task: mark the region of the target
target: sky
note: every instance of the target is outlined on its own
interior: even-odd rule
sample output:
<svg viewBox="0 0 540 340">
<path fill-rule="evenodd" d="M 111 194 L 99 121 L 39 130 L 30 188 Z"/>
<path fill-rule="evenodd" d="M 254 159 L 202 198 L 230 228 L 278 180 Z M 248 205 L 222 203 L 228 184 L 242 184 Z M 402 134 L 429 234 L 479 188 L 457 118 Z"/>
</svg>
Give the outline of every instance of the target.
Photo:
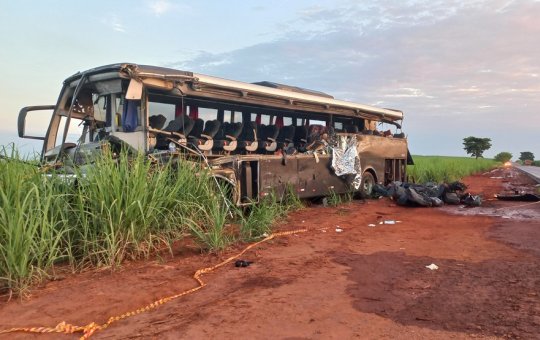
<svg viewBox="0 0 540 340">
<path fill-rule="evenodd" d="M 19 110 L 24 106 L 55 104 L 64 79 L 76 72 L 111 63 L 128 62 L 169 67 L 249 82 L 267 80 L 326 92 L 344 100 L 402 110 L 405 116 L 403 127 L 412 154 L 464 156 L 463 138 L 470 136 L 492 138 L 492 148 L 484 153 L 489 158 L 502 151 L 511 152 L 516 160 L 522 151 L 531 151 L 540 160 L 540 0 L 395 0 L 365 1 L 343 0 L 306 1 L 211 0 L 189 1 L 156 0 L 82 1 L 52 0 L 44 1 L 0 0 L 0 146 L 12 142 L 26 150 L 35 146 L 35 142 L 17 138 L 16 125 Z M 46 131 L 47 121 L 29 127 L 37 132 Z"/>
</svg>

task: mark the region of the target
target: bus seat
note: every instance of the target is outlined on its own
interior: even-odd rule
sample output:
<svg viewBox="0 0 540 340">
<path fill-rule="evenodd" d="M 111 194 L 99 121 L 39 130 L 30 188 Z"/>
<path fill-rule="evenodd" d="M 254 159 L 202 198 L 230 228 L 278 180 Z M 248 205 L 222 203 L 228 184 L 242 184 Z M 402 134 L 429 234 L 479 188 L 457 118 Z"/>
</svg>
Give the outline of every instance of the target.
<svg viewBox="0 0 540 340">
<path fill-rule="evenodd" d="M 227 123 L 227 122 L 223 124 L 220 135 L 220 140 L 215 140 L 214 145 L 214 149 L 219 150 L 223 150 L 229 152 L 236 150 L 238 143 L 238 138 L 242 132 L 243 124 L 242 122 L 232 123 Z"/>
<path fill-rule="evenodd" d="M 220 129 L 221 123 L 217 120 L 209 120 L 204 124 L 204 128 L 198 136 L 194 135 L 189 137 L 189 142 L 194 145 L 199 149 L 203 151 L 208 151 L 212 149 L 214 145 L 214 139 L 216 135 Z M 200 121 L 204 123 L 204 122 L 200 118 L 196 121 Z"/>
<path fill-rule="evenodd" d="M 294 144 L 295 126 L 291 125 L 289 125 L 281 128 L 280 127 L 279 133 L 277 137 L 277 142 L 279 150 L 280 149 L 289 149 L 290 147 L 294 147 Z"/>
<path fill-rule="evenodd" d="M 167 120 L 165 116 L 161 114 L 157 115 L 153 115 L 149 117 L 149 124 L 151 128 L 158 129 L 162 129 L 165 124 L 166 120 Z"/>
<path fill-rule="evenodd" d="M 206 139 L 203 143 L 198 146 L 200 150 L 208 151 L 212 149 L 214 144 L 214 138 L 220 129 L 221 125 L 220 121 L 216 120 L 211 120 L 206 122 L 205 127 L 201 135 L 202 138 Z"/>
<path fill-rule="evenodd" d="M 295 130 L 294 141 L 295 147 L 297 148 L 298 152 L 305 152 L 306 150 L 305 148 L 307 144 L 308 132 L 308 128 L 304 125 L 300 126 L 296 126 Z"/>
<path fill-rule="evenodd" d="M 274 125 L 259 125 L 259 144 L 258 146 L 260 151 L 265 152 L 272 152 L 276 151 L 277 147 L 277 142 L 276 140 L 279 133 L 279 128 Z"/>
<path fill-rule="evenodd" d="M 175 119 L 169 122 L 169 123 L 166 128 L 162 130 L 166 131 L 175 132 L 183 135 L 184 137 L 189 134 L 192 129 L 194 125 L 194 122 L 189 116 L 185 115 L 181 115 L 176 117 L 175 118 Z"/>
<path fill-rule="evenodd" d="M 194 121 L 186 115 L 181 115 L 170 121 L 168 125 L 162 130 L 152 130 L 152 132 L 156 132 L 157 134 L 156 148 L 161 149 L 167 149 L 170 141 L 173 141 L 180 144 L 186 144 L 187 140 L 186 136 L 190 133 L 194 125 Z"/>
<path fill-rule="evenodd" d="M 238 145 L 238 149 L 244 150 L 247 152 L 253 152 L 257 150 L 258 146 L 257 126 L 255 122 L 249 122 L 248 124 L 244 124 L 244 128 L 239 138 Z"/>
<path fill-rule="evenodd" d="M 194 125 L 188 137 L 189 138 L 193 137 L 200 138 L 201 133 L 203 132 L 204 126 L 204 122 L 201 118 L 198 118 L 194 119 Z"/>
</svg>

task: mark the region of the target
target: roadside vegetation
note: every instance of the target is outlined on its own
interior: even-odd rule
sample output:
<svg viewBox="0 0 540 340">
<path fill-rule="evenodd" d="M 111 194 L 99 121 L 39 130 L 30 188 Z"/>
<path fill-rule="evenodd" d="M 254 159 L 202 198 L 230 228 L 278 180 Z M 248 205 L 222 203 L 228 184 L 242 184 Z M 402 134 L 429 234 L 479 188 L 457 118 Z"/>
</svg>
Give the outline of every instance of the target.
<svg viewBox="0 0 540 340">
<path fill-rule="evenodd" d="M 160 165 L 151 164 L 145 157 L 131 158 L 122 153 L 114 159 L 109 155 L 97 160 L 94 167 L 87 167 L 85 174 L 79 173 L 76 180 L 64 178 L 61 173 L 44 176 L 34 163 L 25 161 L 13 150 L 0 149 L 0 291 L 20 294 L 41 280 L 52 275 L 59 265 L 74 272 L 87 268 L 101 267 L 114 269 L 127 260 L 153 257 L 166 251 L 173 255 L 173 244 L 185 237 L 190 237 L 205 251 L 216 252 L 235 242 L 248 242 L 260 239 L 271 233 L 274 222 L 292 210 L 300 208 L 302 204 L 290 187 L 280 199 L 270 195 L 257 204 L 244 209 L 236 208 L 227 198 L 226 188 L 220 186 L 205 169 L 194 163 L 184 162 Z M 414 156 L 416 165 L 407 167 L 410 179 L 419 182 L 451 182 L 473 173 L 485 171 L 499 164 L 493 160 L 449 157 Z M 326 198 L 329 205 L 335 206 L 352 199 L 352 195 L 333 194 Z"/>
<path fill-rule="evenodd" d="M 434 182 L 439 183 L 446 182 L 448 183 L 459 180 L 469 175 L 486 171 L 502 164 L 494 160 L 481 158 L 476 159 L 465 157 L 426 156 L 413 156 L 415 165 L 407 166 L 407 172 L 409 181 L 419 183 Z"/>
<path fill-rule="evenodd" d="M 25 162 L 12 150 L 0 149 L 0 233 L 0 291 L 21 295 L 32 285 L 53 274 L 58 264 L 75 272 L 85 268 L 105 267 L 113 269 L 126 260 L 152 257 L 158 252 L 168 251 L 173 255 L 173 243 L 189 235 L 204 251 L 219 251 L 234 242 L 255 240 L 271 232 L 275 220 L 302 205 L 296 198 L 285 196 L 281 204 L 270 198 L 246 211 L 234 208 L 210 174 L 198 165 L 185 162 L 155 166 L 142 157 L 131 159 L 124 153 L 116 159 L 107 156 L 99 160 L 74 182 L 56 174 L 45 177 L 35 164 Z"/>
<path fill-rule="evenodd" d="M 511 153 L 507 152 L 499 152 L 494 158 L 495 161 L 503 163 L 509 162 L 512 158 L 513 156 Z"/>
</svg>

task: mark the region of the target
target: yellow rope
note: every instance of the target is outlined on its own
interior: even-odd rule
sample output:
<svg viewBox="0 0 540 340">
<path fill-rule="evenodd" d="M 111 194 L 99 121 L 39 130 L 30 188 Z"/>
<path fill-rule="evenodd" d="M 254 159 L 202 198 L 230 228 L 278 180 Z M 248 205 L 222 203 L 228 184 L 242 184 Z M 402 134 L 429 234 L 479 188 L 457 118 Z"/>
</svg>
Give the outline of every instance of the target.
<svg viewBox="0 0 540 340">
<path fill-rule="evenodd" d="M 54 327 L 23 327 L 0 330 L 0 334 L 4 334 L 16 332 L 39 333 L 62 333 L 69 334 L 83 332 L 81 339 L 88 339 L 96 332 L 105 329 L 115 322 L 152 310 L 166 303 L 197 291 L 203 288 L 206 284 L 201 278 L 202 275 L 213 271 L 227 264 L 241 256 L 249 250 L 255 247 L 276 237 L 290 235 L 304 232 L 308 229 L 298 229 L 300 230 L 289 231 L 272 234 L 257 242 L 249 245 L 239 253 L 213 266 L 200 269 L 196 271 L 193 277 L 198 283 L 198 286 L 180 293 L 160 299 L 140 308 L 123 314 L 118 316 L 113 316 L 108 319 L 106 323 L 100 325 L 94 322 L 90 323 L 85 326 L 77 326 L 62 322 Z"/>
</svg>

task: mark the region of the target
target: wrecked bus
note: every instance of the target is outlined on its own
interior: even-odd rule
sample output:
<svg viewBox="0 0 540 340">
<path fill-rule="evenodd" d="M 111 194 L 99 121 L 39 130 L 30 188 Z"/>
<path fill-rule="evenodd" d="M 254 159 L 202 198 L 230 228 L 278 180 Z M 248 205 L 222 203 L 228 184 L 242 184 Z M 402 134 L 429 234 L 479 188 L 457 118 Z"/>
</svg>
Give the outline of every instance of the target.
<svg viewBox="0 0 540 340">
<path fill-rule="evenodd" d="M 91 166 L 92 160 L 106 148 L 117 150 L 124 147 L 143 152 L 154 161 L 175 159 L 200 162 L 209 168 L 214 177 L 231 186 L 236 205 L 250 204 L 272 193 L 279 195 L 292 188 L 301 199 L 337 193 L 359 192 L 369 196 L 375 183 L 386 184 L 395 180 L 405 181 L 406 163 L 411 161 L 405 136 L 401 131 L 403 112 L 343 101 L 321 92 L 269 82 L 247 83 L 167 68 L 132 64 L 113 64 L 77 73 L 65 80 L 56 105 L 24 107 L 19 113 L 18 132 L 20 137 L 43 140 L 41 163 L 48 168 L 60 168 L 66 173 L 74 173 L 73 167 Z M 27 135 L 26 131 L 27 117 L 43 117 L 43 110 L 53 111 L 49 125 L 43 136 Z M 381 124 L 393 128 L 379 133 Z"/>
</svg>

